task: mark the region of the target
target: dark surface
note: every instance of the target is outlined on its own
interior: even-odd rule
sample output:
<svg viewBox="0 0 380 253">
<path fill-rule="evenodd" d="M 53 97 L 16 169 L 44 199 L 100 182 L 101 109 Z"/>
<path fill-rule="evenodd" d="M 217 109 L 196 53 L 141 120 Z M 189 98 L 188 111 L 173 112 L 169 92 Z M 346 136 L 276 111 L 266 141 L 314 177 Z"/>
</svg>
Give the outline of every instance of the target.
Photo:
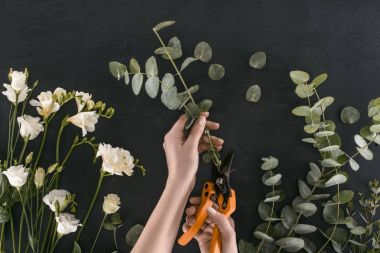
<svg viewBox="0 0 380 253">
<path fill-rule="evenodd" d="M 202 87 L 196 98 L 211 98 L 215 101 L 211 118 L 222 123 L 222 128 L 216 133 L 226 140 L 225 149 L 236 148 L 235 172 L 231 178 L 238 195 L 238 209 L 234 216 L 238 237 L 253 241 L 251 234 L 253 228 L 259 224 L 256 207 L 268 189 L 261 185 L 260 158 L 267 155 L 277 156 L 280 160 L 280 171 L 284 174 L 283 187 L 289 195 L 284 203 L 290 202 L 296 191 L 297 178 L 306 174 L 308 161 L 315 161 L 320 157 L 313 149 L 299 140 L 305 136 L 302 129 L 303 122 L 290 114 L 291 107 L 302 103 L 293 92 L 294 86 L 287 77 L 291 69 L 304 69 L 313 75 L 328 71 L 330 80 L 319 90 L 321 94 L 337 97 L 326 116 L 335 120 L 347 152 L 354 153 L 353 135 L 367 122 L 366 107 L 369 100 L 380 94 L 379 78 L 380 60 L 379 1 L 228 1 L 115 1 L 8 1 L 0 0 L 0 80 L 5 83 L 9 67 L 20 68 L 29 67 L 33 80 L 39 79 L 41 84 L 37 91 L 53 89 L 58 84 L 69 90 L 73 89 L 91 92 L 95 99 L 100 99 L 116 108 L 116 115 L 111 121 L 103 120 L 97 125 L 96 135 L 98 140 L 127 148 L 146 165 L 148 173 L 144 178 L 138 171 L 133 177 L 110 177 L 106 180 L 94 213 L 83 237 L 82 246 L 87 253 L 100 221 L 102 196 L 113 191 L 122 197 L 122 216 L 125 222 L 118 235 L 120 251 L 129 252 L 124 240 L 125 232 L 135 223 L 145 223 L 163 190 L 167 174 L 162 146 L 163 136 L 178 116 L 178 112 L 168 111 L 158 100 L 154 101 L 144 94 L 135 97 L 130 88 L 116 81 L 109 73 L 107 65 L 110 60 L 128 61 L 131 56 L 143 62 L 159 44 L 151 30 L 152 26 L 162 20 L 174 19 L 178 24 L 162 33 L 165 39 L 177 34 L 182 42 L 185 55 L 190 55 L 196 43 L 202 40 L 208 41 L 215 51 L 212 62 L 224 64 L 227 72 L 225 78 L 216 83 L 207 78 L 207 65 L 196 64 L 184 73 L 189 83 L 199 83 Z M 79 216 L 83 218 L 83 207 L 87 206 L 97 178 L 99 165 L 91 166 L 91 152 L 84 147 L 76 151 L 68 165 L 62 181 L 63 187 L 78 196 Z M 378 177 L 378 154 L 372 163 L 360 160 L 362 169 L 352 177 L 350 184 L 358 191 L 364 189 L 369 178 Z M 341 108 L 347 105 L 355 105 L 363 115 L 360 122 L 347 128 L 336 118 Z M 266 50 L 268 57 L 267 67 L 259 71 L 251 69 L 247 62 L 252 52 Z M 8 105 L 6 99 L 1 97 L 0 120 L 1 153 L 5 152 L 5 145 Z M 256 104 L 246 103 L 244 96 L 246 88 L 255 83 L 260 84 L 263 92 L 262 100 Z M 112 234 L 107 231 L 101 234 L 96 252 L 109 252 L 113 251 Z M 199 193 L 202 181 L 210 176 L 210 169 L 202 164 L 194 194 Z M 175 246 L 174 252 L 197 252 L 197 245 L 193 243 L 186 248 Z M 59 252 L 69 252 L 69 238 L 64 238 L 59 246 Z M 53 148 L 45 155 L 43 164 L 47 165 L 53 158 Z M 160 61 L 160 73 L 172 68 L 167 62 Z M 56 131 L 52 129 L 48 145 L 54 145 Z M 71 127 L 67 134 L 79 133 L 78 129 Z M 66 137 L 63 142 L 65 148 L 69 146 L 70 138 Z"/>
</svg>

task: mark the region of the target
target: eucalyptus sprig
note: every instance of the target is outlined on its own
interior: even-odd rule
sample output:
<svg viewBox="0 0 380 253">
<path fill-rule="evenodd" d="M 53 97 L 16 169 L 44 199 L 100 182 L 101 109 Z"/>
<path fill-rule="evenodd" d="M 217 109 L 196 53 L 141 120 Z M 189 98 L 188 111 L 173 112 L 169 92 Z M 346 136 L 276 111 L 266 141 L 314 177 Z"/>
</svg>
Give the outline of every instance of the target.
<svg viewBox="0 0 380 253">
<path fill-rule="evenodd" d="M 211 61 L 214 52 L 208 42 L 203 41 L 198 43 L 195 47 L 193 55 L 185 58 L 180 66 L 174 61 L 182 57 L 182 48 L 181 43 L 178 37 L 172 37 L 166 44 L 160 34 L 161 30 L 174 24 L 176 21 L 164 21 L 153 27 L 153 31 L 161 45 L 153 52 L 164 59 L 169 61 L 174 69 L 174 73 L 165 73 L 160 79 L 156 56 L 149 57 L 145 64 L 145 72 L 142 72 L 140 65 L 134 57 L 130 59 L 129 67 L 122 63 L 114 61 L 109 63 L 109 68 L 112 75 L 119 80 L 123 78 L 126 85 L 130 84 L 130 76 L 133 76 L 131 80 L 133 93 L 139 96 L 145 78 L 145 90 L 148 96 L 152 98 L 157 98 L 161 87 L 161 101 L 169 110 L 183 109 L 188 119 L 184 130 L 186 134 L 189 131 L 201 112 L 206 112 L 211 109 L 213 102 L 209 99 L 205 99 L 197 103 L 193 94 L 199 90 L 199 85 L 189 85 L 183 76 L 183 71 L 191 64 L 197 61 L 207 63 Z M 212 161 L 214 165 L 219 167 L 221 163 L 220 154 L 212 144 L 210 132 L 206 129 L 204 133 L 208 138 L 210 145 L 209 151 L 203 155 L 203 161 Z M 219 64 L 211 64 L 208 71 L 208 75 L 210 79 L 216 81 L 221 79 L 225 74 L 225 70 L 223 66 Z M 179 92 L 175 84 L 176 78 L 178 78 L 184 90 L 185 91 Z"/>
</svg>

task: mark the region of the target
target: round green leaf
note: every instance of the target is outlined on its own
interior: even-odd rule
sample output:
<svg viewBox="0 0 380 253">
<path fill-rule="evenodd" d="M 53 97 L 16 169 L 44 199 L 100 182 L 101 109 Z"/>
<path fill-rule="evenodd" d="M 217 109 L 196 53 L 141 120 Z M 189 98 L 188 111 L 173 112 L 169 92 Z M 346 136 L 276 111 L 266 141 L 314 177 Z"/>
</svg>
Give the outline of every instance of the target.
<svg viewBox="0 0 380 253">
<path fill-rule="evenodd" d="M 367 160 L 372 160 L 373 158 L 373 154 L 371 150 L 369 149 L 367 148 L 369 147 L 362 148 L 358 148 L 357 146 L 357 150 L 362 157 Z"/>
<path fill-rule="evenodd" d="M 211 64 L 208 71 L 209 78 L 212 80 L 217 81 L 223 78 L 225 74 L 225 70 L 223 66 L 219 64 Z"/>
<path fill-rule="evenodd" d="M 140 66 L 138 62 L 135 58 L 131 58 L 130 61 L 129 68 L 131 73 L 134 74 L 139 73 L 140 71 Z"/>
<path fill-rule="evenodd" d="M 114 61 L 110 62 L 109 63 L 109 69 L 112 75 L 119 80 L 125 75 L 127 69 L 125 65 L 121 63 Z"/>
<path fill-rule="evenodd" d="M 301 180 L 298 180 L 299 192 L 301 196 L 302 197 L 306 199 L 307 198 L 312 194 L 312 192 L 305 182 Z"/>
<path fill-rule="evenodd" d="M 194 57 L 202 61 L 203 62 L 208 62 L 211 60 L 212 56 L 212 49 L 210 45 L 207 42 L 203 41 L 197 44 L 194 50 Z"/>
<path fill-rule="evenodd" d="M 296 222 L 297 218 L 297 215 L 293 208 L 287 205 L 281 211 L 282 222 L 283 226 L 287 229 L 291 229 Z"/>
<path fill-rule="evenodd" d="M 153 29 L 156 31 L 158 31 L 162 29 L 170 26 L 176 23 L 174 22 L 176 21 L 165 21 L 163 22 L 162 22 L 156 25 Z"/>
<path fill-rule="evenodd" d="M 265 158 L 261 159 L 265 162 L 261 165 L 261 169 L 265 171 L 270 170 L 271 170 L 277 167 L 279 163 L 278 159 L 272 156 L 271 156 L 267 158 Z"/>
<path fill-rule="evenodd" d="M 254 245 L 253 244 L 241 239 L 240 241 L 239 239 L 238 248 L 240 253 L 256 253 L 256 249 Z"/>
<path fill-rule="evenodd" d="M 137 241 L 144 228 L 145 227 L 139 224 L 135 224 L 127 233 L 126 236 L 126 240 L 127 244 L 131 247 L 133 247 Z"/>
<path fill-rule="evenodd" d="M 347 181 L 347 177 L 345 175 L 341 174 L 335 174 L 335 175 L 330 178 L 330 179 L 325 182 L 325 187 L 328 187 L 333 186 L 338 184 L 342 184 L 346 182 Z"/>
<path fill-rule="evenodd" d="M 306 217 L 307 217 L 311 216 L 315 214 L 317 210 L 317 207 L 312 203 L 300 203 L 295 206 L 295 211 Z"/>
<path fill-rule="evenodd" d="M 269 218 L 271 218 L 271 212 L 272 208 L 268 205 L 263 203 L 260 203 L 258 207 L 258 211 L 260 218 L 264 221 L 265 221 Z"/>
<path fill-rule="evenodd" d="M 193 62 L 198 60 L 197 58 L 193 57 L 189 57 L 185 59 L 182 64 L 180 70 L 181 72 L 185 69 Z"/>
<path fill-rule="evenodd" d="M 154 98 L 157 96 L 159 89 L 159 85 L 160 85 L 158 76 L 157 78 L 156 76 L 153 77 L 149 77 L 145 83 L 145 87 L 146 93 L 147 93 L 149 97 Z"/>
<path fill-rule="evenodd" d="M 261 96 L 261 89 L 259 85 L 253 85 L 249 87 L 246 92 L 246 100 L 250 102 L 258 102 L 260 100 Z"/>
<path fill-rule="evenodd" d="M 161 82 L 161 91 L 164 92 L 168 91 L 173 85 L 174 87 L 175 81 L 174 76 L 170 73 L 165 73 L 165 74 L 162 79 Z"/>
<path fill-rule="evenodd" d="M 295 116 L 300 116 L 304 117 L 311 114 L 310 107 L 306 106 L 299 106 L 297 107 L 292 110 L 292 114 L 297 115 Z"/>
<path fill-rule="evenodd" d="M 133 76 L 132 81 L 132 89 L 134 94 L 137 95 L 139 94 L 142 86 L 143 82 L 144 79 L 143 74 L 139 73 L 137 73 Z"/>
<path fill-rule="evenodd" d="M 352 169 L 352 170 L 357 171 L 358 171 L 358 170 L 360 167 L 358 163 L 353 159 L 351 159 L 353 158 L 349 159 L 349 164 Z"/>
<path fill-rule="evenodd" d="M 342 109 L 340 116 L 342 122 L 348 125 L 350 125 L 356 123 L 360 118 L 360 113 L 355 107 L 351 106 L 347 106 Z"/>
<path fill-rule="evenodd" d="M 306 98 L 312 96 L 314 93 L 313 86 L 311 85 L 300 84 L 299 86 L 298 84 L 295 90 L 295 94 L 296 93 L 298 97 L 302 98 Z"/>
<path fill-rule="evenodd" d="M 180 40 L 176 37 L 172 37 L 168 42 L 168 47 L 169 47 L 173 49 L 171 52 L 169 52 L 171 58 L 174 60 L 179 58 L 182 57 L 182 51 L 181 44 Z M 166 53 L 161 55 L 162 58 L 168 60 L 169 58 L 167 54 Z"/>
<path fill-rule="evenodd" d="M 314 78 L 311 82 L 313 84 L 314 84 L 315 87 L 317 87 L 324 82 L 325 82 L 328 77 L 329 76 L 325 73 L 324 73 L 322 74 L 321 74 Z"/>
<path fill-rule="evenodd" d="M 249 64 L 252 68 L 259 69 L 263 68 L 266 64 L 266 56 L 265 52 L 256 52 L 251 56 L 249 60 Z"/>
<path fill-rule="evenodd" d="M 303 71 L 295 70 L 290 72 L 290 77 L 294 83 L 298 85 L 303 84 L 305 84 L 310 78 L 309 74 Z"/>
<path fill-rule="evenodd" d="M 154 77 L 158 75 L 158 69 L 156 59 L 154 56 L 151 56 L 151 57 L 147 59 L 145 66 L 145 71 L 149 78 L 150 77 Z"/>
<path fill-rule="evenodd" d="M 318 229 L 315 226 L 306 224 L 296 224 L 294 227 L 294 231 L 298 234 L 306 234 L 311 233 L 316 231 Z"/>
<path fill-rule="evenodd" d="M 254 233 L 253 233 L 256 238 L 260 240 L 263 240 L 265 242 L 269 242 L 269 243 L 274 241 L 274 239 L 268 235 L 263 232 L 259 231 L 254 231 Z"/>
<path fill-rule="evenodd" d="M 286 238 L 282 238 L 276 241 L 276 245 L 280 247 L 289 252 L 296 252 L 304 248 L 304 242 L 302 239 L 294 237 L 284 237 Z"/>
<path fill-rule="evenodd" d="M 339 202 L 341 204 L 345 204 L 351 201 L 354 197 L 354 192 L 350 190 L 343 190 L 339 192 L 339 196 L 338 198 L 338 194 L 334 195 L 332 199 L 333 199 L 334 202 Z"/>
<path fill-rule="evenodd" d="M 173 86 L 161 94 L 161 100 L 162 102 L 168 109 L 173 110 L 178 109 L 181 104 L 181 102 L 178 98 L 177 89 L 177 87 Z"/>
<path fill-rule="evenodd" d="M 201 101 L 198 105 L 200 111 L 203 112 L 208 112 L 212 106 L 213 104 L 212 100 L 206 99 L 205 99 Z"/>
<path fill-rule="evenodd" d="M 362 234 L 366 233 L 366 229 L 365 228 L 361 226 L 358 226 L 353 228 L 349 231 L 354 235 L 364 235 Z"/>
</svg>

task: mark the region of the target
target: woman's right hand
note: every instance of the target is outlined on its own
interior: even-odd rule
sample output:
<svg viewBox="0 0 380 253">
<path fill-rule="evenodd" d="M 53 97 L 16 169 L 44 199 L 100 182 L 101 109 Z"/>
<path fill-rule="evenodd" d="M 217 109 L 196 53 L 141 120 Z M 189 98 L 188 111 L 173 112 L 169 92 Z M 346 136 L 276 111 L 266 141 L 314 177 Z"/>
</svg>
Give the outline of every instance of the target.
<svg viewBox="0 0 380 253">
<path fill-rule="evenodd" d="M 198 242 L 200 249 L 201 253 L 209 253 L 214 224 L 217 225 L 222 237 L 222 253 L 238 253 L 237 245 L 236 240 L 236 235 L 234 227 L 234 220 L 230 217 L 226 217 L 212 207 L 207 210 L 208 212 L 208 217 L 198 233 L 195 238 Z M 182 228 L 184 233 L 188 230 L 195 222 L 195 215 L 198 207 L 201 202 L 201 197 L 193 197 L 189 199 L 191 206 L 186 209 L 186 221 Z"/>
</svg>

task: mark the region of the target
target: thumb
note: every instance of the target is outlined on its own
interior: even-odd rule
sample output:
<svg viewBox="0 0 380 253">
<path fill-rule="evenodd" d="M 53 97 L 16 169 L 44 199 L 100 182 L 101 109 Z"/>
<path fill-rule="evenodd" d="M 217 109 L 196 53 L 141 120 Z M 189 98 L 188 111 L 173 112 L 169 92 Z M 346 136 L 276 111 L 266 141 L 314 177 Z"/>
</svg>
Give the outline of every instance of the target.
<svg viewBox="0 0 380 253">
<path fill-rule="evenodd" d="M 186 141 L 187 145 L 188 145 L 192 148 L 197 149 L 198 147 L 199 142 L 204 130 L 206 123 L 206 118 L 204 115 L 200 115 L 195 123 L 192 127 L 191 131 Z"/>
<path fill-rule="evenodd" d="M 215 210 L 214 208 L 210 207 L 207 210 L 208 216 L 212 223 L 216 224 L 217 225 L 222 236 L 223 241 L 225 241 L 231 238 L 235 233 L 235 232 L 231 224 L 226 216 L 225 216 L 221 213 Z"/>
</svg>

